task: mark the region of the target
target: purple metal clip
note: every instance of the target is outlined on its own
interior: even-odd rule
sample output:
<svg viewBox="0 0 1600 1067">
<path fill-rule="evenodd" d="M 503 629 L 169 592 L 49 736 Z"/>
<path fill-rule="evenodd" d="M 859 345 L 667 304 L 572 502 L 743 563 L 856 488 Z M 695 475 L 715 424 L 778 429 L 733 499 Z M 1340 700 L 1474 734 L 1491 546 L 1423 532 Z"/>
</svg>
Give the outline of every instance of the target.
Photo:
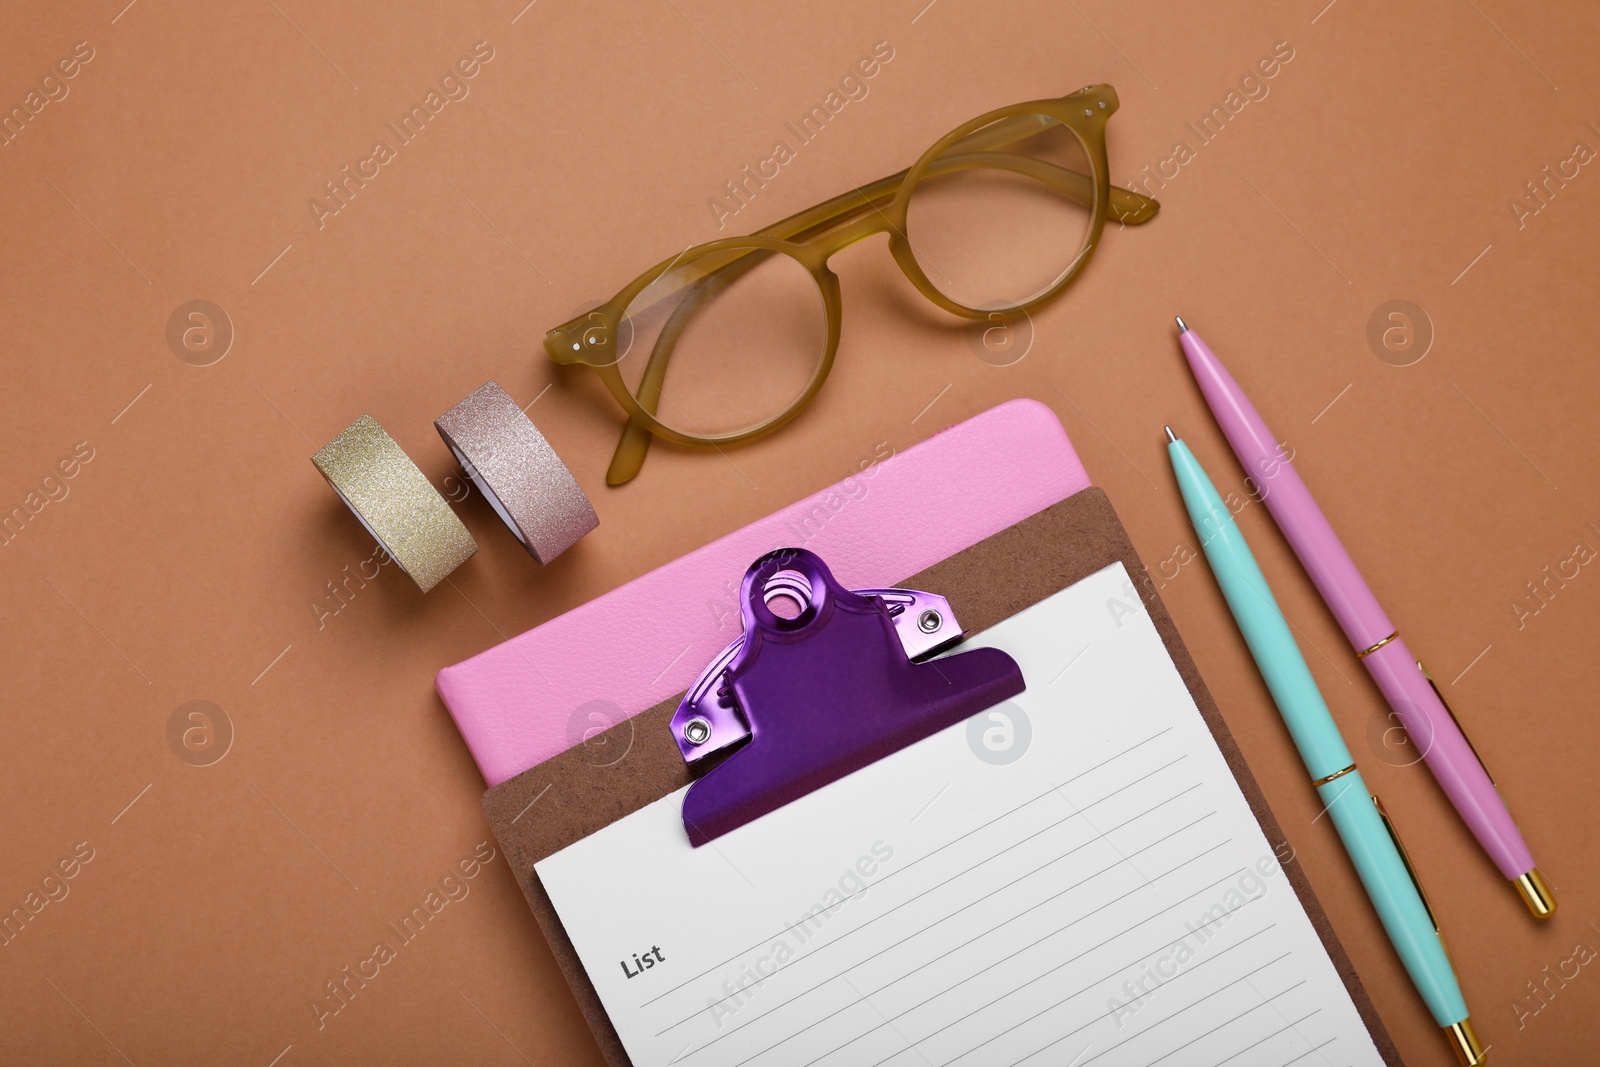
<svg viewBox="0 0 1600 1067">
<path fill-rule="evenodd" d="M 746 641 L 743 633 L 722 650 L 687 691 L 671 721 L 672 732 L 685 761 L 692 764 L 745 740 L 751 732 L 725 683 L 724 673 Z M 924 659 L 958 642 L 964 634 L 947 600 L 940 595 L 905 589 L 887 588 L 855 590 L 857 596 L 876 598 L 884 603 L 906 655 L 913 660 Z M 809 600 L 809 585 L 794 571 L 781 571 L 768 581 L 762 596 L 768 603 L 782 595 L 804 606 Z"/>
<path fill-rule="evenodd" d="M 687 693 L 671 724 L 684 758 L 691 762 L 749 737 L 745 745 L 691 786 L 682 809 L 686 832 L 696 847 L 952 724 L 1023 691 L 1021 670 L 1008 654 L 996 649 L 976 649 L 926 664 L 912 661 L 953 642 L 961 633 L 943 598 L 907 590 L 848 591 L 839 585 L 819 556 L 802 549 L 783 549 L 763 555 L 748 568 L 740 592 L 745 635 L 725 649 Z M 767 604 L 776 596 L 788 596 L 803 607 L 795 618 L 780 617 Z"/>
</svg>

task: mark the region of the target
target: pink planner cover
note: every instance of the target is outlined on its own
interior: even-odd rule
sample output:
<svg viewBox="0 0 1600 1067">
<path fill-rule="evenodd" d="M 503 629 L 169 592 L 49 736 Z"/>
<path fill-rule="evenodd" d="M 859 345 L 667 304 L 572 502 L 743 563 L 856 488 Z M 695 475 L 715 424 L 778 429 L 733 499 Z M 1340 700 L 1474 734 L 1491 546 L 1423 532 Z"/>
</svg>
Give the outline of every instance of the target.
<svg viewBox="0 0 1600 1067">
<path fill-rule="evenodd" d="M 994 407 L 870 468 L 656 569 L 596 599 L 437 674 L 436 687 L 491 788 L 583 740 L 591 732 L 608 727 L 686 689 L 716 653 L 741 632 L 736 602 L 739 581 L 754 558 L 779 547 L 805 547 L 821 555 L 846 588 L 889 587 L 1090 485 L 1089 480 L 1054 412 L 1037 401 L 1018 399 Z"/>
</svg>

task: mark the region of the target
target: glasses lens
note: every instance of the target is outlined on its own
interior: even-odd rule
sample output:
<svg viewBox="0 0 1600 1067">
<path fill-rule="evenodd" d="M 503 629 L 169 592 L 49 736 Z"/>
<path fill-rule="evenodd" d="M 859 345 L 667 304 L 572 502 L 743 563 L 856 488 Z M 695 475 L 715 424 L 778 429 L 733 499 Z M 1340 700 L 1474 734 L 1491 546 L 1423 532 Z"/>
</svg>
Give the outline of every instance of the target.
<svg viewBox="0 0 1600 1067">
<path fill-rule="evenodd" d="M 972 309 L 999 310 L 1027 303 L 1059 283 L 1085 250 L 1092 214 L 1093 178 L 1084 147 L 1072 130 L 1049 116 L 1026 114 L 1003 118 L 959 140 L 933 160 L 917 183 L 908 202 L 907 237 L 919 265 L 933 286 L 954 302 Z"/>
<path fill-rule="evenodd" d="M 629 389 L 664 425 L 688 435 L 708 436 L 748 431 L 773 420 L 799 399 L 815 376 L 826 349 L 827 317 L 823 296 L 812 274 L 788 254 L 753 248 L 712 253 L 675 265 L 636 296 L 626 310 L 621 335 L 630 339 L 617 364 Z"/>
</svg>

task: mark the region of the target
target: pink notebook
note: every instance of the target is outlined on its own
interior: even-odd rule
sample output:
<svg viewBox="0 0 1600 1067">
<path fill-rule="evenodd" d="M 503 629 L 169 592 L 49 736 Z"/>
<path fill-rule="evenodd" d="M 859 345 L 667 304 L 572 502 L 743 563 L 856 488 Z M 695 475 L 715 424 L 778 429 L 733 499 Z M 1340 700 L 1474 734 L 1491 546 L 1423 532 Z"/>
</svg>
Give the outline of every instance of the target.
<svg viewBox="0 0 1600 1067">
<path fill-rule="evenodd" d="M 736 604 L 739 580 L 753 559 L 778 547 L 805 547 L 821 555 L 845 587 L 889 587 L 1090 485 L 1089 480 L 1056 416 L 1043 403 L 1019 399 L 994 407 L 864 471 L 658 568 L 582 606 L 439 673 L 435 684 L 489 785 L 494 786 L 584 740 L 586 735 L 636 714 L 687 688 L 716 653 L 742 632 Z"/>
</svg>

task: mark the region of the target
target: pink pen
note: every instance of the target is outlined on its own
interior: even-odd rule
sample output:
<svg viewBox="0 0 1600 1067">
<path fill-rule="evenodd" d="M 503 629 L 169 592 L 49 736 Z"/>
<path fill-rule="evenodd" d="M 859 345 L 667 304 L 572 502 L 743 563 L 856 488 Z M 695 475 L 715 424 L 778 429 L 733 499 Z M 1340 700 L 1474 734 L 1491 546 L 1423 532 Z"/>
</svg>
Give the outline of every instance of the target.
<svg viewBox="0 0 1600 1067">
<path fill-rule="evenodd" d="M 1277 441 L 1242 390 L 1200 337 L 1179 318 L 1180 344 L 1207 403 L 1242 466 L 1260 489 L 1261 498 L 1367 669 L 1462 819 L 1504 876 L 1513 882 L 1535 918 L 1548 919 L 1557 905 L 1487 770 L 1420 662 L 1409 651 Z M 1315 783 L 1319 785 L 1355 770 L 1353 764 Z"/>
</svg>

